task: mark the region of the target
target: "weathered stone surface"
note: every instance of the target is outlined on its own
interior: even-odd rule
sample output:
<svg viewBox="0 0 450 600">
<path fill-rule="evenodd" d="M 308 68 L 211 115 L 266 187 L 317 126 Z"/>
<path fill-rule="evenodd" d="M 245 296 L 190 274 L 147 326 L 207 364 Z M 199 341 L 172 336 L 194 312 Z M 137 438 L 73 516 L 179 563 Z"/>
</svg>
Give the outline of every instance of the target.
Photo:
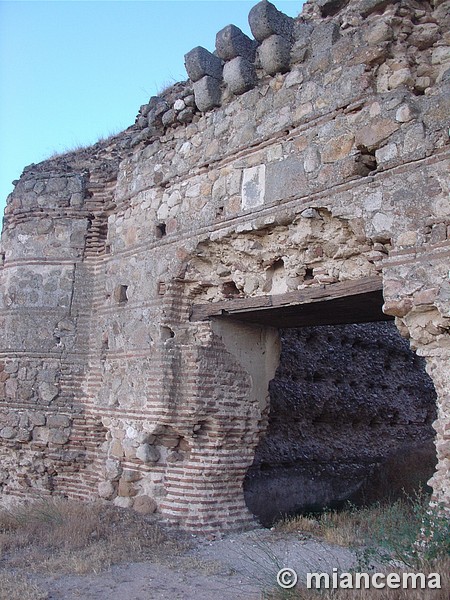
<svg viewBox="0 0 450 600">
<path fill-rule="evenodd" d="M 228 61 L 240 56 L 251 62 L 254 62 L 256 47 L 256 43 L 247 36 L 237 27 L 233 25 L 228 25 L 216 34 L 216 51 L 218 56 L 225 61 Z"/>
<path fill-rule="evenodd" d="M 246 59 L 241 56 L 238 56 L 225 64 L 223 72 L 223 77 L 225 82 L 234 95 L 239 95 L 251 89 L 256 85 L 257 79 L 254 65 Z"/>
<path fill-rule="evenodd" d="M 401 86 L 405 86 L 410 88 L 414 86 L 414 79 L 411 72 L 409 68 L 401 68 L 397 70 L 389 77 L 388 82 L 389 89 L 395 89 Z"/>
<path fill-rule="evenodd" d="M 39 411 L 33 411 L 28 414 L 28 417 L 30 421 L 33 425 L 39 425 L 37 426 L 45 425 L 46 421 L 46 417 L 45 414 Z"/>
<path fill-rule="evenodd" d="M 170 126 L 174 124 L 177 119 L 177 112 L 173 109 L 169 110 L 163 114 L 162 118 L 162 122 L 165 127 Z"/>
<path fill-rule="evenodd" d="M 356 132 L 355 138 L 355 142 L 358 147 L 363 147 L 370 151 L 375 150 L 380 144 L 382 142 L 390 137 L 399 127 L 395 122 L 387 119 L 378 119 L 371 124 L 363 127 Z"/>
<path fill-rule="evenodd" d="M 122 468 L 118 460 L 108 458 L 105 463 L 105 475 L 109 481 L 118 481 L 122 473 Z"/>
<path fill-rule="evenodd" d="M 128 483 L 132 483 L 140 480 L 141 478 L 141 473 L 138 471 L 130 469 L 124 469 L 122 473 L 122 477 L 121 478 L 124 482 Z"/>
<path fill-rule="evenodd" d="M 364 17 L 366 17 L 371 14 L 375 12 L 381 12 L 390 4 L 394 4 L 399 2 L 399 0 L 360 0 L 359 4 L 358 9 Z"/>
<path fill-rule="evenodd" d="M 14 438 L 17 434 L 17 429 L 16 429 L 12 427 L 5 427 L 0 430 L 0 437 L 4 438 L 5 439 L 10 439 Z"/>
<path fill-rule="evenodd" d="M 264 40 L 258 49 L 258 54 L 261 65 L 265 72 L 269 75 L 274 75 L 277 73 L 283 73 L 288 71 L 290 63 L 290 52 L 291 46 L 289 41 L 284 37 L 277 35 L 272 35 Z"/>
<path fill-rule="evenodd" d="M 305 173 L 312 173 L 316 171 L 320 168 L 321 164 L 321 156 L 319 150 L 313 146 L 309 146 L 305 151 L 304 155 L 303 166 Z"/>
<path fill-rule="evenodd" d="M 143 444 L 139 446 L 136 452 L 136 457 L 145 463 L 154 463 L 158 461 L 160 457 L 160 453 L 155 446 L 148 444 Z"/>
<path fill-rule="evenodd" d="M 174 102 L 173 109 L 178 112 L 182 111 L 186 108 L 186 104 L 184 100 L 180 98 Z"/>
<path fill-rule="evenodd" d="M 48 432 L 48 442 L 58 445 L 66 445 L 69 440 L 69 433 L 67 429 L 63 430 L 59 429 L 50 429 Z"/>
<path fill-rule="evenodd" d="M 439 30 L 439 26 L 435 23 L 426 23 L 417 25 L 416 26 L 413 31 L 408 38 L 408 43 L 411 44 L 421 50 L 431 47 L 439 38 L 440 34 Z"/>
<path fill-rule="evenodd" d="M 379 44 L 387 41 L 391 41 L 394 36 L 394 31 L 387 21 L 381 20 L 375 23 L 364 35 L 365 41 L 372 45 Z"/>
<path fill-rule="evenodd" d="M 414 111 L 412 107 L 408 104 L 404 104 L 397 109 L 395 117 L 398 122 L 404 123 L 409 121 L 413 119 L 414 115 Z"/>
<path fill-rule="evenodd" d="M 133 505 L 133 509 L 139 513 L 144 515 L 153 513 L 157 510 L 157 505 L 156 501 L 152 498 L 144 495 L 145 496 L 139 496 L 135 498 Z"/>
<path fill-rule="evenodd" d="M 192 63 L 201 79 L 176 83 L 140 108 L 136 123 L 120 134 L 87 148 L 26 167 L 6 205 L 0 252 L 0 492 L 6 496 L 46 493 L 94 498 L 100 491 L 119 506 L 130 507 L 142 496 L 154 499 L 161 514 L 191 530 L 237 529 L 253 522 L 242 495 L 242 481 L 270 421 L 268 386 L 275 373 L 279 352 L 278 327 L 324 322 L 395 317 L 396 328 L 427 365 L 437 396 L 437 417 L 434 422 L 437 467 L 432 478 L 433 500 L 450 508 L 448 433 L 450 290 L 448 259 L 450 232 L 449 180 L 448 3 L 380 2 L 318 2 L 309 1 L 294 26 L 266 3 L 259 5 L 263 35 L 252 89 L 242 60 L 228 60 L 235 93 L 222 80 L 221 61 L 203 49 Z M 366 388 L 366 403 L 336 375 L 332 389 L 343 391 L 344 408 L 366 417 L 379 406 L 364 440 L 352 475 L 345 449 L 358 432 L 357 422 L 350 433 L 334 403 L 314 404 L 321 411 L 309 449 L 322 447 L 327 427 L 338 425 L 332 452 L 309 491 L 319 500 L 337 473 L 353 485 L 363 471 L 362 457 L 374 458 L 372 431 L 386 433 L 388 422 L 404 441 L 418 431 L 419 414 L 411 407 L 412 422 L 397 424 L 384 403 L 382 384 L 376 386 L 377 398 Z M 308 385 L 317 399 L 325 380 L 307 381 L 298 389 L 292 371 L 293 406 Z M 409 446 L 384 464 L 391 470 L 407 472 Z M 285 423 L 286 436 L 296 449 L 309 427 L 299 430 L 291 420 Z M 300 470 L 289 482 L 286 471 L 269 489 L 294 490 Z M 386 358 L 385 372 L 390 364 L 388 338 L 381 336 L 372 352 Z M 269 46 L 279 36 L 286 51 L 281 62 Z M 354 360 L 368 348 L 354 346 Z M 273 64 L 263 67 L 264 48 Z M 375 470 L 365 479 L 382 482 Z M 334 357 L 322 367 L 329 375 Z M 193 318 L 212 310 L 215 317 Z M 372 374 L 354 379 L 367 383 Z M 393 398 L 405 391 L 390 389 Z"/>
<path fill-rule="evenodd" d="M 349 155 L 352 149 L 354 142 L 354 136 L 351 134 L 343 134 L 343 135 L 330 139 L 327 144 L 322 154 L 322 161 L 325 163 L 331 163 L 341 159 Z"/>
<path fill-rule="evenodd" d="M 119 479 L 118 488 L 118 495 L 122 497 L 133 497 L 137 495 L 137 491 L 135 487 L 133 486 L 132 482 L 129 482 L 122 478 Z"/>
<path fill-rule="evenodd" d="M 396 144 L 388 144 L 380 148 L 375 151 L 375 157 L 377 164 L 381 165 L 384 163 L 388 163 L 394 160 L 398 157 L 398 150 Z"/>
<path fill-rule="evenodd" d="M 322 54 L 330 50 L 333 45 L 340 39 L 340 30 L 337 24 L 333 22 L 324 22 L 316 25 L 312 30 L 309 43 L 311 48 L 311 52 L 315 55 Z"/>
<path fill-rule="evenodd" d="M 58 396 L 59 390 L 57 386 L 53 384 L 45 382 L 39 383 L 39 392 L 42 399 L 45 403 L 50 403 Z"/>
<path fill-rule="evenodd" d="M 221 93 L 220 82 L 215 78 L 207 75 L 194 83 L 194 93 L 196 105 L 200 111 L 204 112 L 210 110 L 215 107 L 220 105 L 221 97 Z"/>
<path fill-rule="evenodd" d="M 132 507 L 134 502 L 133 501 L 134 499 L 130 497 L 118 496 L 114 499 L 114 505 L 120 508 L 130 508 Z"/>
<path fill-rule="evenodd" d="M 162 119 L 163 114 L 169 109 L 169 105 L 164 99 L 157 97 L 151 98 L 149 103 L 150 109 L 148 113 L 147 118 L 149 126 L 158 126 Z"/>
<path fill-rule="evenodd" d="M 47 426 L 51 428 L 56 428 L 61 427 L 59 428 L 69 427 L 71 424 L 71 418 L 65 415 L 52 414 L 54 415 L 49 415 L 47 418 Z"/>
<path fill-rule="evenodd" d="M 221 59 L 202 47 L 198 46 L 185 55 L 185 67 L 189 77 L 193 82 L 197 82 L 205 76 L 208 76 L 220 80 L 222 77 L 222 64 Z"/>
<path fill-rule="evenodd" d="M 242 185 L 242 209 L 245 210 L 259 206 L 264 203 L 265 193 L 265 165 L 258 166 L 249 168 L 244 171 Z"/>
<path fill-rule="evenodd" d="M 190 107 L 187 107 L 183 110 L 178 113 L 177 120 L 181 123 L 187 123 L 191 122 L 195 113 L 194 108 L 189 106 Z"/>
<path fill-rule="evenodd" d="M 255 39 L 261 42 L 272 35 L 278 35 L 291 40 L 293 32 L 293 19 L 282 13 L 271 3 L 266 0 L 263 0 L 254 6 L 250 11 L 248 18 L 249 24 L 253 35 Z"/>
<path fill-rule="evenodd" d="M 449 45 L 445 46 L 440 46 L 436 47 L 433 51 L 431 60 L 432 64 L 437 65 L 445 63 L 450 61 L 450 46 Z"/>
<path fill-rule="evenodd" d="M 266 187 L 265 196 L 268 203 L 280 200 L 283 197 L 293 196 L 296 192 L 298 188 L 302 186 L 305 180 L 305 173 L 303 161 L 298 160 L 296 156 L 292 156 L 276 162 L 267 165 L 266 170 L 267 174 L 266 179 Z"/>
<path fill-rule="evenodd" d="M 98 486 L 98 493 L 99 497 L 108 500 L 112 499 L 115 495 L 116 490 L 115 489 L 113 485 L 110 481 L 103 481 L 105 482 L 100 482 Z"/>
</svg>

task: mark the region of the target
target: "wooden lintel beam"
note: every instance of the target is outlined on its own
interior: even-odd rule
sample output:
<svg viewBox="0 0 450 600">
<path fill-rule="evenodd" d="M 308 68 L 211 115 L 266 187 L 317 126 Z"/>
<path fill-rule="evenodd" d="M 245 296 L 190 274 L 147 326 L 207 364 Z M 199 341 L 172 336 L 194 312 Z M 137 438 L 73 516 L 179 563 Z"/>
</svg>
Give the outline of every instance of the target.
<svg viewBox="0 0 450 600">
<path fill-rule="evenodd" d="M 237 298 L 211 303 L 193 304 L 190 317 L 190 321 L 203 321 L 213 317 L 238 314 L 242 314 L 248 312 L 273 310 L 273 309 L 319 302 L 352 296 L 358 296 L 372 292 L 382 290 L 382 277 L 374 276 L 318 286 L 312 286 L 304 289 L 277 295 L 268 295 L 245 298 Z"/>
</svg>

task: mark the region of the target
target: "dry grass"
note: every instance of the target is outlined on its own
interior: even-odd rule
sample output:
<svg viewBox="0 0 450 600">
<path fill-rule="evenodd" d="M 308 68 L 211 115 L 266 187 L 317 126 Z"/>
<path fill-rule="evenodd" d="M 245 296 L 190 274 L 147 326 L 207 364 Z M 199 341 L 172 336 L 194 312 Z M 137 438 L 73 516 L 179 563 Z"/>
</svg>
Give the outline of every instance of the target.
<svg viewBox="0 0 450 600">
<path fill-rule="evenodd" d="M 56 150 L 51 153 L 45 160 L 52 160 L 86 151 L 87 150 L 92 148 L 98 144 L 102 145 L 107 144 L 113 141 L 116 137 L 120 135 L 121 131 L 119 130 L 113 130 L 113 131 L 98 136 L 97 140 L 90 143 L 75 143 L 71 146 L 68 146 L 61 150 Z"/>
<path fill-rule="evenodd" d="M 0 600 L 47 600 L 49 594 L 41 589 L 26 576 L 13 572 L 0 572 Z"/>
<path fill-rule="evenodd" d="M 316 516 L 302 516 L 286 519 L 277 525 L 277 529 L 283 532 L 302 532 L 318 537 L 326 542 L 352 548 L 382 548 L 385 552 L 378 552 L 378 558 L 386 557 L 400 561 L 410 566 L 414 565 L 415 561 L 430 560 L 450 555 L 450 525 L 446 512 L 438 507 L 430 509 L 429 496 L 420 491 L 411 497 L 405 496 L 391 503 L 379 504 L 364 508 L 358 508 L 351 506 L 346 510 L 338 511 L 328 511 Z M 422 552 L 417 544 L 418 539 L 428 539 L 430 543 L 422 545 Z"/>
<path fill-rule="evenodd" d="M 186 539 L 178 532 L 176 536 L 166 531 L 155 517 L 144 517 L 133 512 L 97 503 L 88 503 L 57 499 L 51 499 L 32 503 L 10 511 L 3 509 L 0 513 L 0 558 L 6 569 L 25 569 L 29 572 L 70 573 L 82 574 L 99 572 L 113 564 L 125 561 L 155 560 L 168 554 L 176 555 L 187 548 Z"/>
<path fill-rule="evenodd" d="M 368 508 L 325 512 L 317 516 L 301 516 L 284 519 L 275 526 L 278 530 L 288 533 L 308 533 L 329 543 L 349 547 L 360 545 L 373 539 L 373 534 L 379 527 L 379 523 L 386 520 L 398 522 L 399 518 L 403 519 L 405 514 L 410 512 L 409 508 L 405 503 L 399 502 L 392 505 L 379 505 Z"/>
<path fill-rule="evenodd" d="M 400 600 L 447 600 L 450 596 L 450 525 L 444 513 L 438 509 L 434 512 L 429 507 L 429 498 L 420 492 L 412 498 L 406 497 L 389 504 L 379 505 L 361 509 L 351 508 L 345 511 L 329 511 L 317 516 L 301 516 L 283 520 L 277 526 L 277 530 L 288 533 L 300 533 L 318 537 L 328 543 L 350 547 L 355 550 L 358 561 L 354 568 L 356 572 L 390 572 L 439 573 L 441 577 L 441 589 L 368 589 L 354 590 L 340 589 L 315 591 L 298 586 L 292 590 L 275 590 L 266 596 L 267 600 Z M 394 569 L 393 564 L 404 565 L 403 569 Z"/>
<path fill-rule="evenodd" d="M 21 506 L 13 510 L 0 509 L 0 600 L 47 600 L 48 594 L 35 583 L 48 575 L 79 574 L 95 574 L 116 563 L 145 561 L 158 562 L 179 572 L 197 573 L 213 577 L 224 573 L 221 563 L 187 555 L 188 537 L 175 529 L 167 530 L 156 516 L 145 517 L 131 511 L 99 503 L 87 503 L 51 498 Z M 390 505 L 367 509 L 325 513 L 319 517 L 302 517 L 286 520 L 277 526 L 276 537 L 285 533 L 300 532 L 331 543 L 364 548 L 355 571 L 370 572 L 370 561 L 388 557 L 398 560 L 402 551 L 407 559 L 411 557 L 410 548 L 417 535 L 419 525 L 424 523 L 423 514 L 416 505 L 398 502 Z M 448 600 L 450 588 L 450 557 L 448 551 L 448 523 L 445 522 L 435 537 L 437 552 L 427 556 L 415 553 L 415 567 L 404 569 L 410 572 L 439 572 L 442 578 L 442 590 L 328 590 L 316 591 L 298 587 L 293 590 L 275 590 L 261 597 L 270 600 L 444 600 Z M 391 555 L 378 553 L 380 539 L 390 543 L 395 552 Z M 377 566 L 376 571 L 392 572 L 394 568 L 387 563 L 384 569 Z"/>
</svg>

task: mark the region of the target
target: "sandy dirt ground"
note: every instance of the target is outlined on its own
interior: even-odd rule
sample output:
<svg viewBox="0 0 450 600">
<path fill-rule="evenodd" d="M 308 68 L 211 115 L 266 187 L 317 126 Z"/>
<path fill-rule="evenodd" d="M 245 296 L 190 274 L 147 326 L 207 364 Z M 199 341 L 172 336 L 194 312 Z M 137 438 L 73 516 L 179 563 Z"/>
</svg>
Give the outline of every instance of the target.
<svg viewBox="0 0 450 600">
<path fill-rule="evenodd" d="M 39 587 L 48 592 L 48 600 L 256 600 L 264 598 L 264 592 L 277 589 L 277 573 L 281 568 L 288 567 L 295 570 L 300 580 L 305 580 L 307 572 L 330 572 L 335 567 L 346 571 L 355 561 L 350 551 L 309 539 L 300 539 L 298 534 L 281 534 L 271 530 L 258 529 L 209 541 L 195 537 L 192 547 L 180 556 L 172 559 L 117 565 L 96 575 L 35 577 Z"/>
</svg>

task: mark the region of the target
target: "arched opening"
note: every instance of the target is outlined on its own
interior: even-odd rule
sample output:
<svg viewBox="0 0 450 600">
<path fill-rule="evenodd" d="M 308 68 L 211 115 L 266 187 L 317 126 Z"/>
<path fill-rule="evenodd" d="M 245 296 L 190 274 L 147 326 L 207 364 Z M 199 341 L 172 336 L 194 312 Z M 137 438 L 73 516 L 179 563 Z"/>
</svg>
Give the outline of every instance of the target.
<svg viewBox="0 0 450 600">
<path fill-rule="evenodd" d="M 270 407 L 261 424 L 261 438 L 256 448 L 253 464 L 247 470 L 243 486 L 247 508 L 263 524 L 268 526 L 283 515 L 342 507 L 349 501 L 356 505 L 366 505 L 378 500 L 391 499 L 425 485 L 434 472 L 436 461 L 432 423 L 436 417 L 436 394 L 431 380 L 425 371 L 424 360 L 409 349 L 409 343 L 401 337 L 392 319 L 382 312 L 383 299 L 381 277 L 369 277 L 294 292 L 253 298 L 228 299 L 218 303 L 193 305 L 192 317 L 196 320 L 214 318 L 217 322 L 278 328 L 282 342 L 280 362 L 275 377 L 270 384 Z"/>
<path fill-rule="evenodd" d="M 263 525 L 269 526 L 280 516 L 343 507 L 348 501 L 357 506 L 396 498 L 405 492 L 410 494 L 426 484 L 434 472 L 436 461 L 432 423 L 436 417 L 436 394 L 431 380 L 425 371 L 424 360 L 411 351 L 407 342 L 401 338 L 393 322 L 312 326 L 280 330 L 282 345 L 279 367 L 270 385 L 270 410 L 267 431 L 256 450 L 254 461 L 244 480 L 244 491 L 247 506 Z"/>
</svg>

